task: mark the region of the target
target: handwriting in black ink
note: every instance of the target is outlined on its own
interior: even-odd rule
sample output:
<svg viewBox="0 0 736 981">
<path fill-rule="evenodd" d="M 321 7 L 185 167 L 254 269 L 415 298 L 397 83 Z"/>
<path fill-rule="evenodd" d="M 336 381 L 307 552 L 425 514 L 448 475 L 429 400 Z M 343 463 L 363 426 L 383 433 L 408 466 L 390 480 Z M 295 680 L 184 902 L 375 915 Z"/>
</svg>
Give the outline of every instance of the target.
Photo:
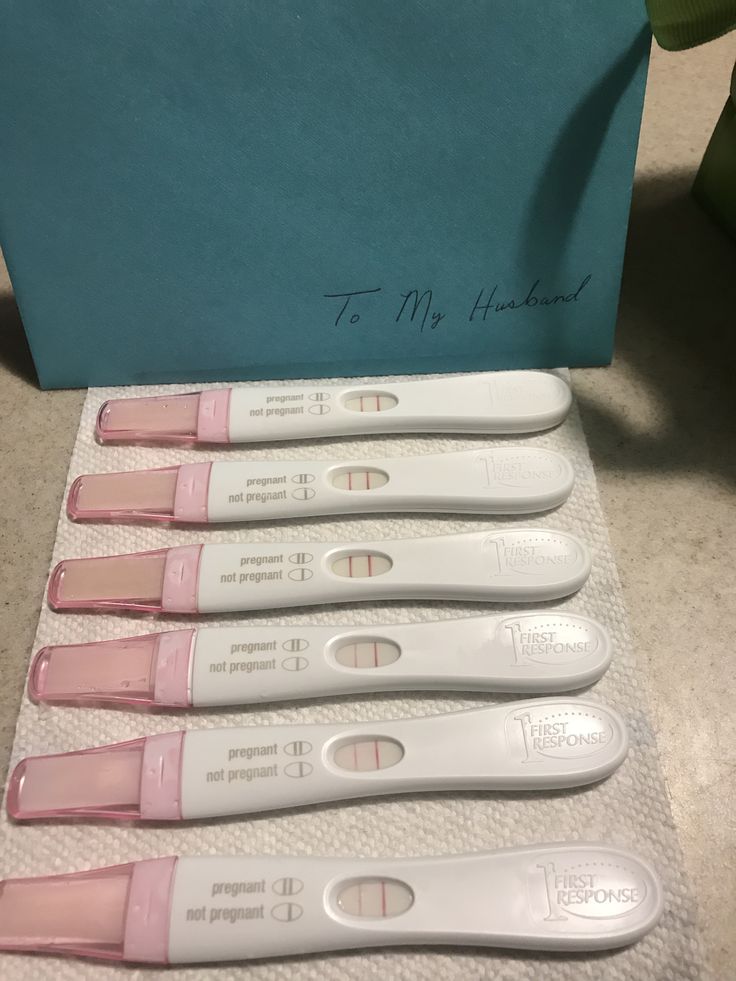
<svg viewBox="0 0 736 981">
<path fill-rule="evenodd" d="M 344 299 L 345 301 L 334 322 L 334 326 L 338 326 L 352 299 L 354 297 L 382 292 L 380 287 L 375 289 L 361 290 L 336 294 L 322 294 L 326 298 L 331 298 Z M 353 312 L 348 320 L 350 324 L 357 324 L 361 319 L 359 313 Z"/>
<path fill-rule="evenodd" d="M 481 321 L 485 322 L 487 317 L 490 312 L 500 313 L 506 311 L 525 307 L 548 306 L 564 303 L 577 302 L 581 294 L 591 281 L 593 274 L 587 274 L 576 290 L 566 294 L 554 294 L 550 296 L 538 296 L 537 291 L 541 280 L 537 279 L 532 285 L 524 299 L 514 298 L 499 302 L 495 302 L 498 284 L 494 285 L 485 301 L 486 289 L 481 289 L 468 317 L 470 323 L 482 311 Z"/>
<path fill-rule="evenodd" d="M 405 311 L 411 302 L 408 319 L 412 324 L 419 315 L 420 308 L 424 303 L 424 311 L 420 321 L 420 334 L 424 330 L 427 320 L 431 318 L 430 328 L 435 330 L 446 314 L 432 309 L 433 303 L 433 293 L 432 289 L 425 290 L 420 297 L 418 289 L 414 289 L 406 293 L 401 294 L 403 302 L 395 318 L 396 324 L 400 321 Z"/>
<path fill-rule="evenodd" d="M 527 311 L 555 305 L 577 303 L 593 278 L 593 274 L 589 273 L 583 277 L 576 289 L 570 292 L 553 293 L 544 286 L 541 277 L 535 280 L 525 295 L 504 297 L 500 284 L 481 288 L 468 314 L 469 298 L 458 301 L 458 306 L 442 311 L 435 304 L 435 293 L 431 287 L 421 292 L 416 288 L 396 294 L 399 299 L 393 319 L 395 324 L 406 323 L 418 326 L 418 332 L 437 329 L 444 320 L 444 327 L 451 323 L 464 320 L 471 323 L 493 321 L 493 315 L 511 311 Z M 377 326 L 381 326 L 383 322 L 380 305 L 368 302 L 366 298 L 386 291 L 381 287 L 370 289 L 356 290 L 347 292 L 323 294 L 324 298 L 341 300 L 334 322 L 335 327 L 346 324 L 366 326 L 372 317 L 377 318 Z M 394 293 L 385 293 L 389 304 Z M 384 313 L 391 313 L 391 308 Z"/>
</svg>

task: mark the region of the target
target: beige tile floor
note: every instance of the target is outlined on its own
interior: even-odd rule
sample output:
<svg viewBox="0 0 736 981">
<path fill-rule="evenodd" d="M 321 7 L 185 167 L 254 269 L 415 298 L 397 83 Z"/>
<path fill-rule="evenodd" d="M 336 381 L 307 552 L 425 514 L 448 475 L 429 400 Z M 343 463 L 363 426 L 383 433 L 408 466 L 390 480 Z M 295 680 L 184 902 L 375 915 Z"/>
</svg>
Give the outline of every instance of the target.
<svg viewBox="0 0 736 981">
<path fill-rule="evenodd" d="M 736 389 L 733 385 L 736 317 L 736 245 L 719 232 L 688 198 L 688 187 L 728 91 L 736 44 L 728 38 L 684 55 L 654 52 L 638 161 L 615 360 L 612 368 L 575 371 L 574 376 L 631 616 L 633 634 L 648 681 L 652 714 L 685 859 L 698 898 L 708 957 L 718 981 L 734 978 L 736 959 L 736 826 L 736 757 L 734 739 L 732 639 L 736 634 L 736 594 L 732 544 L 736 530 Z M 39 392 L 6 275 L 0 261 L 0 612 L 0 776 L 4 777 L 21 692 L 49 562 L 63 484 L 83 398 L 81 391 Z"/>
</svg>

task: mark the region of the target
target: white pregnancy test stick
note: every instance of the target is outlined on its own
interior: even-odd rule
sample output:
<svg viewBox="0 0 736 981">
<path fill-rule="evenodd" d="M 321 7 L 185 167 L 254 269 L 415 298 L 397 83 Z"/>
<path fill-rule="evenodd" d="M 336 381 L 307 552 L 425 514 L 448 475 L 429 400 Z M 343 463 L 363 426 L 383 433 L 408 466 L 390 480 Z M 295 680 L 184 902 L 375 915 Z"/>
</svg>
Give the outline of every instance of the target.
<svg viewBox="0 0 736 981">
<path fill-rule="evenodd" d="M 508 529 L 501 531 L 468 533 L 430 538 L 345 544 L 316 542 L 253 544 L 213 544 L 181 546 L 125 555 L 60 561 L 51 574 L 47 598 L 52 609 L 122 608 L 143 611 L 187 614 L 244 611 L 294 606 L 392 599 L 449 599 L 494 602 L 533 602 L 561 598 L 579 589 L 590 574 L 591 558 L 583 543 L 568 533 L 538 529 Z"/>
<path fill-rule="evenodd" d="M 71 816 L 174 821 L 240 814 L 361 797 L 410 792 L 475 790 L 532 791 L 582 786 L 606 778 L 624 761 L 629 743 L 624 722 L 614 710 L 580 697 L 571 696 L 525 701 L 429 717 L 351 724 L 276 725 L 178 731 L 75 752 L 26 758 L 17 765 L 9 781 L 7 801 L 8 814 L 19 820 Z"/>
<path fill-rule="evenodd" d="M 426 432 L 466 432 L 496 434 L 528 433 L 550 428 L 563 421 L 571 405 L 570 387 L 557 375 L 533 370 L 474 374 L 404 382 L 378 382 L 296 387 L 255 387 L 229 388 L 179 395 L 110 400 L 102 405 L 97 418 L 97 435 L 101 441 L 157 441 L 199 443 L 234 443 L 377 433 Z"/>
<path fill-rule="evenodd" d="M 655 926 L 663 910 L 661 881 L 648 863 L 626 851 L 601 844 L 576 842 L 532 845 L 481 853 L 428 858 L 376 859 L 230 856 L 161 858 L 83 872 L 0 881 L 0 950 L 35 951 L 157 964 L 229 961 L 370 947 L 441 944 L 503 947 L 541 951 L 597 951 L 634 943 Z"/>
<path fill-rule="evenodd" d="M 602 625 L 584 616 L 552 610 L 409 624 L 364 626 L 270 626 L 185 629 L 94 643 L 44 647 L 34 658 L 29 677 L 29 694 L 36 702 L 88 704 L 112 703 L 179 708 L 230 705 L 391 690 L 474 690 L 541 694 L 574 690 L 599 680 L 611 660 L 611 639 Z"/>
<path fill-rule="evenodd" d="M 570 463 L 557 452 L 531 447 L 506 447 L 413 457 L 345 462 L 305 461 L 205 462 L 144 471 L 83 475 L 73 481 L 66 508 L 72 520 L 149 520 L 206 523 L 269 520 L 293 517 L 367 512 L 434 511 L 499 514 L 523 514 L 551 509 L 565 502 L 573 487 L 574 475 Z"/>
</svg>

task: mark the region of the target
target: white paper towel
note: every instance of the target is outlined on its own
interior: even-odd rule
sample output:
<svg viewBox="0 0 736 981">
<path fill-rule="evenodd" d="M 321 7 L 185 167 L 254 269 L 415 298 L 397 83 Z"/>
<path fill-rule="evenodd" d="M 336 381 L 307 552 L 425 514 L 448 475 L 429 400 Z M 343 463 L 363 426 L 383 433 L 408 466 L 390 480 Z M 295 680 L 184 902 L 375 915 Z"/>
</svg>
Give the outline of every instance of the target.
<svg viewBox="0 0 736 981">
<path fill-rule="evenodd" d="M 15 825 L 0 817 L 3 876 L 36 875 L 75 870 L 171 854 L 273 854 L 403 856 L 477 851 L 518 844 L 560 840 L 599 840 L 627 847 L 652 861 L 666 884 L 666 913 L 654 932 L 629 949 L 595 956 L 543 956 L 474 949 L 394 949 L 215 966 L 159 969 L 24 955 L 1 956 L 0 975 L 6 981 L 149 979 L 337 981 L 471 979 L 612 979 L 616 981 L 658 981 L 704 977 L 694 911 L 647 713 L 643 678 L 629 640 L 626 614 L 593 472 L 576 406 L 560 428 L 525 440 L 566 454 L 576 469 L 576 485 L 569 502 L 555 512 L 522 522 L 572 531 L 589 542 L 595 563 L 586 587 L 560 606 L 594 616 L 609 626 L 615 647 L 612 667 L 590 694 L 616 707 L 629 723 L 631 754 L 619 771 L 601 785 L 586 789 L 537 795 L 442 793 L 319 806 L 237 820 L 204 821 L 185 825 L 138 826 L 85 822 Z M 345 722 L 430 714 L 507 700 L 503 697 L 400 693 L 172 715 L 115 710 L 38 707 L 23 699 L 10 766 L 28 754 L 64 751 L 187 727 L 303 722 Z M 53 558 L 114 554 L 203 541 L 352 541 L 424 536 L 501 527 L 509 519 L 443 516 L 378 515 L 191 529 L 71 524 L 62 509 Z M 440 452 L 519 441 L 511 438 L 417 436 L 380 438 L 369 437 L 235 447 L 187 449 L 96 445 L 93 434 L 96 409 L 107 398 L 189 391 L 193 386 L 148 387 L 89 390 L 70 467 L 69 482 L 80 473 L 157 467 L 206 459 L 253 460 L 282 458 L 351 460 Z M 459 603 L 382 603 L 249 616 L 249 623 L 369 623 L 419 621 L 499 611 L 502 607 Z M 192 623 L 115 615 L 55 614 L 42 609 L 35 646 L 109 639 Z M 245 623 L 245 617 L 231 616 L 210 623 Z"/>
</svg>

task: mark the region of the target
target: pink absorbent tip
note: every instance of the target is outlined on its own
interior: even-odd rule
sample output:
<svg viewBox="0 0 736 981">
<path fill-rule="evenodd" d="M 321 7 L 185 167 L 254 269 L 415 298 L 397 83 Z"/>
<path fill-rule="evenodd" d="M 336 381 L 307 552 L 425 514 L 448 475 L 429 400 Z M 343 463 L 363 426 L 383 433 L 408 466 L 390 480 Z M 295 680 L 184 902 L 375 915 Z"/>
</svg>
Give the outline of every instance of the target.
<svg viewBox="0 0 736 981">
<path fill-rule="evenodd" d="M 73 482 L 67 501 L 67 513 L 72 520 L 139 520 L 193 522 L 206 523 L 208 519 L 207 500 L 211 462 L 140 471 L 82 475 Z"/>
<path fill-rule="evenodd" d="M 17 820 L 74 816 L 119 819 L 179 820 L 181 816 L 181 765 L 184 732 L 174 732 L 75 752 L 26 758 L 17 765 L 8 783 L 7 806 L 9 815 Z"/>
<path fill-rule="evenodd" d="M 190 629 L 85 644 L 49 646 L 39 650 L 32 661 L 28 686 L 30 696 L 35 702 L 48 703 L 102 704 L 112 703 L 142 706 L 187 707 L 191 705 L 189 677 L 192 647 L 195 631 Z"/>
<path fill-rule="evenodd" d="M 0 950 L 48 952 L 113 960 L 164 963 L 168 962 L 168 941 L 171 898 L 177 859 L 172 857 L 136 862 L 83 872 L 32 878 L 11 878 L 0 882 Z"/>
<path fill-rule="evenodd" d="M 229 388 L 198 393 L 142 398 L 115 399 L 104 403 L 98 413 L 96 430 L 98 438 L 104 442 L 127 441 L 203 442 L 216 443 L 228 442 L 228 424 L 230 393 Z"/>
<path fill-rule="evenodd" d="M 202 545 L 194 545 L 123 555 L 66 560 L 59 563 L 52 572 L 48 588 L 48 603 L 54 610 L 119 608 L 153 613 L 164 612 L 197 613 L 197 581 Z"/>
</svg>

